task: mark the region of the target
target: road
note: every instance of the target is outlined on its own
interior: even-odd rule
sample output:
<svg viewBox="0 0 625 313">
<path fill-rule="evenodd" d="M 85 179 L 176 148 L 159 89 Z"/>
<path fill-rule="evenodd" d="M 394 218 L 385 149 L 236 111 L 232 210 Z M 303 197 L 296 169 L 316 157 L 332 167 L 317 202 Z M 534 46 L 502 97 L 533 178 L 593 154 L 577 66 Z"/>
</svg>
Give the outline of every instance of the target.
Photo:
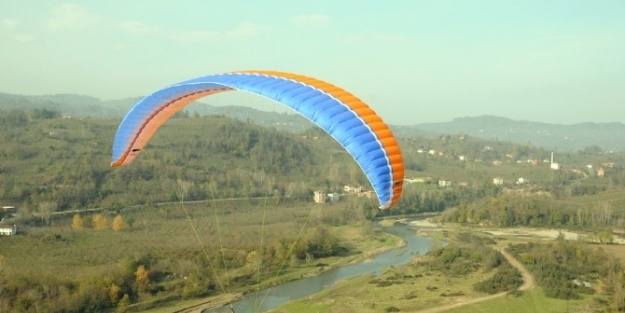
<svg viewBox="0 0 625 313">
<path fill-rule="evenodd" d="M 500 251 L 501 253 L 511 265 L 518 269 L 522 276 L 524 281 L 523 285 L 519 287 L 519 290 L 532 290 L 535 286 L 535 281 L 533 275 L 528 271 L 526 267 L 515 258 L 506 251 L 505 252 L 505 248 L 501 248 Z"/>
</svg>

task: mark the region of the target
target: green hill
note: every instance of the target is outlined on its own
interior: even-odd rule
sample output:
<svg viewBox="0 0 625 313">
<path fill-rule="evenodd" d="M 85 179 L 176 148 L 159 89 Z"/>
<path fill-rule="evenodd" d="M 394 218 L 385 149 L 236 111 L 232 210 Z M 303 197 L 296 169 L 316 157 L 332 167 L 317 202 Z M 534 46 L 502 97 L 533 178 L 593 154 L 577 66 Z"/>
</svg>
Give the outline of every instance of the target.
<svg viewBox="0 0 625 313">
<path fill-rule="evenodd" d="M 270 129 L 220 116 L 189 118 L 174 118 L 161 128 L 133 164 L 117 169 L 110 168 L 111 146 L 119 120 L 80 118 L 64 118 L 51 111 L 35 109 L 28 111 L 13 110 L 0 115 L 0 202 L 5 205 L 13 205 L 29 212 L 35 211 L 41 201 L 55 202 L 56 210 L 63 210 L 102 207 L 115 208 L 127 205 L 164 202 L 177 200 L 169 185 L 178 180 L 190 181 L 193 185 L 187 200 L 200 200 L 215 197 L 251 197 L 277 194 L 299 198 L 307 198 L 315 188 L 339 188 L 329 184 L 326 173 L 330 167 L 339 182 L 367 184 L 363 174 L 354 174 L 357 167 L 348 155 L 330 138 L 318 132 L 319 139 Z"/>
</svg>

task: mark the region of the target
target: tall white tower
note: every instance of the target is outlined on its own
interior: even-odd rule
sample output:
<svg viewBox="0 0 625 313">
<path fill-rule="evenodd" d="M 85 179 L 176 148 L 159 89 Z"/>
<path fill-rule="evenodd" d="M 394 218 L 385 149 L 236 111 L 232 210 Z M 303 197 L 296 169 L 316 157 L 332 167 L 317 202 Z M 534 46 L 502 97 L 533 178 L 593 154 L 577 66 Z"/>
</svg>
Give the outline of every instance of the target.
<svg viewBox="0 0 625 313">
<path fill-rule="evenodd" d="M 550 168 L 554 170 L 558 170 L 559 168 L 559 164 L 554 162 L 554 155 L 552 151 L 551 154 Z"/>
</svg>

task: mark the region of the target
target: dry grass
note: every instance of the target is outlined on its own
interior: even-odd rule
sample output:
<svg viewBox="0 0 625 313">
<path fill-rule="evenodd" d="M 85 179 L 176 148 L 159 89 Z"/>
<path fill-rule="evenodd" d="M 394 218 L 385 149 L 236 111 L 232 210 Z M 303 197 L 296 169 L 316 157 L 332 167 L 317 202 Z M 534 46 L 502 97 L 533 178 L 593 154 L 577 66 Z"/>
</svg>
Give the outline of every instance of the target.
<svg viewBox="0 0 625 313">
<path fill-rule="evenodd" d="M 615 257 L 620 261 L 623 266 L 625 266 L 625 245 L 596 245 L 596 249 L 601 249 L 605 251 L 610 255 L 614 256 Z"/>
</svg>

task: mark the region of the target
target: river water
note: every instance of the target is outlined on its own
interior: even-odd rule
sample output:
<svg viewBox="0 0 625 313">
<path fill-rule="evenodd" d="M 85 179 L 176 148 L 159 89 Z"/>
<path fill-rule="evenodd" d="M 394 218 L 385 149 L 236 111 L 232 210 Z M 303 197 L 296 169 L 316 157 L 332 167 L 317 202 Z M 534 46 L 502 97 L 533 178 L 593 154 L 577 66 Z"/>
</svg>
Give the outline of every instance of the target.
<svg viewBox="0 0 625 313">
<path fill-rule="evenodd" d="M 319 292 L 334 285 L 337 281 L 368 274 L 379 274 L 391 266 L 396 266 L 408 263 L 416 255 L 422 255 L 428 252 L 434 239 L 427 237 L 420 237 L 416 235 L 417 228 L 397 223 L 394 227 L 384 227 L 385 231 L 402 237 L 406 242 L 406 246 L 377 255 L 371 261 L 349 265 L 325 272 L 317 276 L 304 278 L 273 287 L 267 290 L 263 290 L 246 294 L 244 298 L 232 304 L 236 313 L 266 312 L 292 300 L 300 299 Z M 214 313 L 231 312 L 229 306 L 215 309 L 202 311 L 202 313 Z"/>
</svg>

